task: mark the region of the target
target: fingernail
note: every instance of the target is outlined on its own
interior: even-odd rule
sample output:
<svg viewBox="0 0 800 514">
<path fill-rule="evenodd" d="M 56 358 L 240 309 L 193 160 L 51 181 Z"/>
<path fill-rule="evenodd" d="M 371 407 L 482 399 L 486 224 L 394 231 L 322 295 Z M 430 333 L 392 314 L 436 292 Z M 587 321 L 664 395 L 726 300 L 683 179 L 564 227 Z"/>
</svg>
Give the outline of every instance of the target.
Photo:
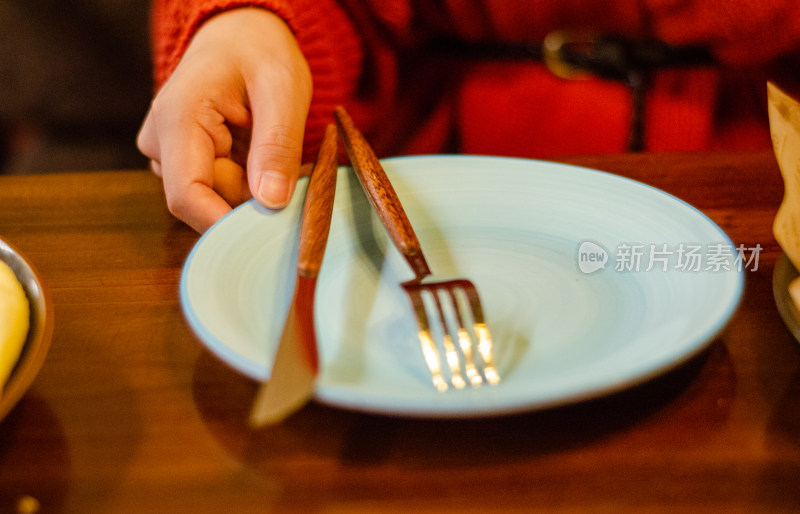
<svg viewBox="0 0 800 514">
<path fill-rule="evenodd" d="M 289 179 L 282 173 L 268 171 L 261 174 L 259 181 L 258 189 L 259 201 L 269 207 L 277 208 L 282 207 L 287 204 L 290 198 L 291 191 Z"/>
</svg>

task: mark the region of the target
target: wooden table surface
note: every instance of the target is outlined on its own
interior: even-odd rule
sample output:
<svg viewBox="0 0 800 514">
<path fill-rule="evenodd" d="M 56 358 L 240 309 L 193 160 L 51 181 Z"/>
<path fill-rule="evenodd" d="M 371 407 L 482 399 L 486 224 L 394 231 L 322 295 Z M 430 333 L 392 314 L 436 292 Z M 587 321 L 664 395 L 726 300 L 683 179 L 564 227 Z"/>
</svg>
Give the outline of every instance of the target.
<svg viewBox="0 0 800 514">
<path fill-rule="evenodd" d="M 800 347 L 782 323 L 772 298 L 772 271 L 780 252 L 770 228 L 784 188 L 771 152 L 590 156 L 569 161 L 629 176 L 671 192 L 703 210 L 739 244 L 762 247 L 757 271 L 747 270 L 745 296 L 727 331 L 698 358 L 642 386 L 584 404 L 500 418 L 460 421 L 399 419 L 338 410 L 313 403 L 279 427 L 249 431 L 245 418 L 257 385 L 222 364 L 197 341 L 183 318 L 177 298 L 181 265 L 199 236 L 167 214 L 158 180 L 145 171 L 0 177 L 0 235 L 19 248 L 39 269 L 55 303 L 55 328 L 50 353 L 31 390 L 0 425 L 0 512 L 14 512 L 19 502 L 38 502 L 41 512 L 441 512 L 627 512 L 686 511 L 709 512 L 800 511 Z"/>
</svg>

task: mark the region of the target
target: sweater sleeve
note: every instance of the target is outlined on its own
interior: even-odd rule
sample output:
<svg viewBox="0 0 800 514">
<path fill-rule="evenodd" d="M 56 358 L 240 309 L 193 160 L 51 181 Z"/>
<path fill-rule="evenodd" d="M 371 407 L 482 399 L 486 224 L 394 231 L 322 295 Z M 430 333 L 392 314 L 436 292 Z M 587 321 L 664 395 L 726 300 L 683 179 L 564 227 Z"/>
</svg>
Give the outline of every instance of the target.
<svg viewBox="0 0 800 514">
<path fill-rule="evenodd" d="M 348 18 L 334 0 L 155 0 L 152 11 L 153 55 L 156 90 L 163 85 L 176 67 L 195 33 L 204 22 L 218 13 L 241 7 L 259 7 L 272 11 L 285 20 L 294 34 L 311 70 L 314 89 L 305 132 L 303 156 L 304 162 L 310 162 L 316 154 L 326 124 L 332 121 L 332 111 L 335 106 L 354 94 L 358 82 L 363 54 L 358 36 Z"/>
<path fill-rule="evenodd" d="M 742 66 L 763 64 L 789 51 L 797 48 L 800 43 L 800 13 L 794 0 L 727 0 L 723 2 L 710 0 L 643 0 L 650 18 L 651 28 L 655 35 L 672 44 L 700 44 L 708 46 L 722 63 L 731 66 Z"/>
</svg>

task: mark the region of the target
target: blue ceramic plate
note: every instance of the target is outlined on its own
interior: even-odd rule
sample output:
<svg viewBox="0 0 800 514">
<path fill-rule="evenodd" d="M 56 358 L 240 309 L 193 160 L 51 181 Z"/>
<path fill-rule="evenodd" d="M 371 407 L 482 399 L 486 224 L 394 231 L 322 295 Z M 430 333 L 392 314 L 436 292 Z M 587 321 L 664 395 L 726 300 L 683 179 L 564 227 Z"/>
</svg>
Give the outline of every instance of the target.
<svg viewBox="0 0 800 514">
<path fill-rule="evenodd" d="M 596 397 L 638 384 L 675 367 L 703 350 L 722 329 L 736 308 L 743 290 L 743 271 L 738 268 L 736 248 L 723 231 L 697 209 L 657 189 L 604 172 L 541 161 L 467 156 L 393 158 L 383 162 L 414 227 L 436 277 L 466 276 L 480 289 L 503 380 L 498 386 L 438 393 L 432 385 L 420 352 L 412 310 L 398 283 L 412 277 L 409 268 L 389 241 L 349 168 L 340 168 L 330 238 L 318 284 L 316 320 L 322 367 L 316 390 L 316 401 L 345 408 L 396 415 L 435 417 L 487 416 L 544 408 Z M 255 380 L 266 380 L 292 294 L 299 221 L 306 183 L 303 179 L 291 204 L 282 211 L 271 211 L 251 202 L 236 209 L 203 235 L 185 263 L 180 297 L 188 320 L 202 342 L 226 363 Z"/>
</svg>

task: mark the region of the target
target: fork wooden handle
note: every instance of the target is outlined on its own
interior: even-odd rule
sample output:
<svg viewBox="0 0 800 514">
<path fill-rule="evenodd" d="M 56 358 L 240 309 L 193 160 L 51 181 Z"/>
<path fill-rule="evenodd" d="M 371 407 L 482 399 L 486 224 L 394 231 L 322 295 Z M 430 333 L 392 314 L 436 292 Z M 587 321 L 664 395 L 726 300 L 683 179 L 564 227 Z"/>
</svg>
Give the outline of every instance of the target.
<svg viewBox="0 0 800 514">
<path fill-rule="evenodd" d="M 338 142 L 336 136 L 336 127 L 331 123 L 326 129 L 319 153 L 310 178 L 303 210 L 300 239 L 298 253 L 298 273 L 302 276 L 312 277 L 317 275 L 320 269 L 326 245 L 330 227 L 332 210 L 336 186 Z"/>
<path fill-rule="evenodd" d="M 419 280 L 431 273 L 423 254 L 417 237 L 394 189 L 389 180 L 376 155 L 343 107 L 338 106 L 334 112 L 344 146 L 355 172 L 373 207 L 377 212 L 395 245 L 406 259 Z"/>
</svg>

